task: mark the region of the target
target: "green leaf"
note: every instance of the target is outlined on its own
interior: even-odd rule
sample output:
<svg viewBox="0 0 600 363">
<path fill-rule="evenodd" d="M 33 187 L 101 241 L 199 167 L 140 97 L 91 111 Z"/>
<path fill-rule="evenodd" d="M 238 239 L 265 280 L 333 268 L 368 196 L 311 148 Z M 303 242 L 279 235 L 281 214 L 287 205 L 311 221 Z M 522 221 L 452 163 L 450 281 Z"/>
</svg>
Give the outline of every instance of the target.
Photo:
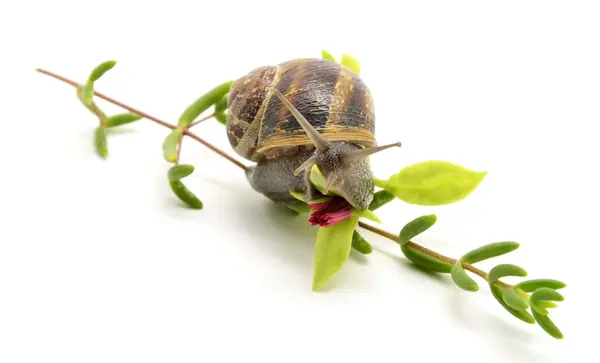
<svg viewBox="0 0 600 363">
<path fill-rule="evenodd" d="M 116 62 L 115 60 L 110 60 L 102 63 L 95 68 L 91 73 L 88 79 L 88 82 L 92 82 L 92 83 L 96 81 L 104 75 L 107 71 L 111 69 L 115 66 Z"/>
<path fill-rule="evenodd" d="M 94 91 L 93 84 L 91 83 L 87 83 L 79 87 L 78 86 L 77 93 L 78 97 L 83 104 L 87 106 L 91 106 L 93 102 L 93 97 Z M 90 111 L 94 112 L 93 111 L 92 108 Z"/>
<path fill-rule="evenodd" d="M 467 291 L 477 291 L 479 288 L 476 282 L 472 278 L 468 276 L 465 270 L 464 270 L 460 261 L 453 265 L 451 272 L 451 276 L 456 285 L 463 289 Z"/>
<path fill-rule="evenodd" d="M 377 223 L 382 223 L 380 219 L 375 215 L 375 213 L 370 210 L 358 210 L 353 208 L 353 214 L 358 216 L 364 218 L 368 219 Z"/>
<path fill-rule="evenodd" d="M 395 199 L 395 195 L 390 192 L 386 190 L 381 190 L 373 194 L 373 199 L 369 206 L 369 210 L 373 211 L 377 209 L 391 201 Z"/>
<path fill-rule="evenodd" d="M 303 193 L 293 191 L 289 191 L 289 192 L 293 197 L 302 202 L 306 203 L 304 199 L 305 198 Z M 329 197 L 319 197 L 321 198 L 317 198 L 310 201 L 309 204 L 320 203 L 327 201 L 333 198 Z"/>
<path fill-rule="evenodd" d="M 190 207 L 196 209 L 202 209 L 203 205 L 201 201 L 179 180 L 175 180 L 169 182 L 171 188 L 174 193 L 179 199 L 185 203 Z"/>
<path fill-rule="evenodd" d="M 228 94 L 225 94 L 215 105 L 214 111 L 216 115 L 216 113 L 218 113 L 222 112 L 226 110 L 228 106 Z"/>
<path fill-rule="evenodd" d="M 178 128 L 171 131 L 164 140 L 162 145 L 163 151 L 163 155 L 166 161 L 173 163 L 177 162 L 178 155 L 177 148 L 179 141 L 182 136 L 182 130 Z"/>
<path fill-rule="evenodd" d="M 304 194 L 299 192 L 291 191 L 289 191 L 290 195 L 291 195 L 295 198 L 300 201 L 305 202 L 304 199 Z"/>
<path fill-rule="evenodd" d="M 528 308 L 529 304 L 524 300 L 515 292 L 513 288 L 508 288 L 510 289 L 505 289 L 504 292 L 503 299 L 506 304 L 512 308 L 518 310 L 523 310 Z"/>
<path fill-rule="evenodd" d="M 228 93 L 233 81 L 228 81 L 217 86 L 206 93 L 199 98 L 189 106 L 184 111 L 180 116 L 178 123 L 181 126 L 186 127 L 190 125 L 199 115 L 210 107 L 218 102 Z"/>
<path fill-rule="evenodd" d="M 534 301 L 562 301 L 565 299 L 564 298 L 561 294 L 551 288 L 543 287 L 533 292 L 531 296 L 531 300 Z"/>
<path fill-rule="evenodd" d="M 301 214 L 311 212 L 311 211 L 307 204 L 302 202 L 287 202 L 289 203 L 284 203 L 285 206 L 294 211 Z"/>
<path fill-rule="evenodd" d="M 360 64 L 354 57 L 344 54 L 343 53 L 340 63 L 354 72 L 358 75 L 360 74 Z"/>
<path fill-rule="evenodd" d="M 348 258 L 352 243 L 353 234 L 358 222 L 358 216 L 352 216 L 348 219 L 327 227 L 320 227 L 318 232 L 314 257 L 314 268 L 312 290 L 316 291 L 339 271 Z"/>
<path fill-rule="evenodd" d="M 401 230 L 399 235 L 400 243 L 404 244 L 408 242 L 413 238 L 422 233 L 428 229 L 436 223 L 437 219 L 436 215 L 432 214 L 419 217 L 406 224 Z"/>
<path fill-rule="evenodd" d="M 398 173 L 385 180 L 375 179 L 376 186 L 389 190 L 399 199 L 411 204 L 430 206 L 451 204 L 464 199 L 474 191 L 488 172 L 477 172 L 449 162 L 433 160 L 416 163 L 403 169 Z"/>
<path fill-rule="evenodd" d="M 322 59 L 332 61 L 330 62 L 337 63 L 336 59 L 328 52 L 326 50 L 322 50 Z"/>
<path fill-rule="evenodd" d="M 514 309 L 506 304 L 503 299 L 504 292 L 502 288 L 492 283 L 493 284 L 489 284 L 491 292 L 500 305 L 502 306 L 510 313 L 514 316 L 523 321 L 530 324 L 535 324 L 535 319 L 525 310 L 520 310 Z"/>
<path fill-rule="evenodd" d="M 560 281 L 551 279 L 533 279 L 518 283 L 516 286 L 517 287 L 526 292 L 532 292 L 540 288 L 544 287 L 552 289 L 560 289 L 566 287 L 566 284 Z"/>
<path fill-rule="evenodd" d="M 538 302 L 530 302 L 531 308 L 540 314 L 544 315 L 548 315 L 549 313 L 549 311 L 542 305 Z"/>
<path fill-rule="evenodd" d="M 494 257 L 502 255 L 510 252 L 516 250 L 519 246 L 519 244 L 515 242 L 498 242 L 494 243 L 491 243 L 473 250 L 464 255 L 461 260 L 467 263 L 472 264 Z"/>
<path fill-rule="evenodd" d="M 111 116 L 106 119 L 106 127 L 115 127 L 123 125 L 137 121 L 141 119 L 142 119 L 142 117 L 136 114 L 130 113 L 121 113 L 123 114 L 118 114 Z"/>
<path fill-rule="evenodd" d="M 220 112 L 215 114 L 215 119 L 216 117 L 217 121 L 225 125 L 227 120 L 227 118 L 226 113 L 222 112 Z"/>
<path fill-rule="evenodd" d="M 488 279 L 489 283 L 492 283 L 503 277 L 508 276 L 514 276 L 523 277 L 527 276 L 527 272 L 522 268 L 518 266 L 510 264 L 500 264 L 491 269 L 488 275 Z"/>
<path fill-rule="evenodd" d="M 544 308 L 557 308 L 558 306 L 559 305 L 555 303 L 550 301 L 536 301 L 535 303 L 539 306 L 543 307 Z"/>
<path fill-rule="evenodd" d="M 563 335 L 559 328 L 555 325 L 549 317 L 541 314 L 534 310 L 532 312 L 535 320 L 541 328 L 545 331 L 551 336 L 557 339 L 563 339 Z"/>
<path fill-rule="evenodd" d="M 326 181 L 325 177 L 324 176 L 320 171 L 317 165 L 316 164 L 312 166 L 310 174 L 310 178 L 311 182 L 319 192 L 323 193 L 325 187 Z M 332 187 L 327 195 L 333 195 L 336 193 L 335 192 Z"/>
<path fill-rule="evenodd" d="M 108 156 L 107 141 L 105 130 L 103 127 L 100 126 L 95 129 L 94 140 L 95 147 L 96 151 L 100 157 L 105 158 Z"/>
<path fill-rule="evenodd" d="M 408 245 L 401 245 L 401 250 L 406 257 L 413 263 L 417 266 L 427 271 L 439 273 L 450 273 L 453 265 L 445 262 L 440 261 L 432 257 L 414 249 L 409 247 Z"/>
<path fill-rule="evenodd" d="M 352 241 L 352 248 L 363 254 L 371 254 L 372 252 L 372 247 L 364 238 L 360 233 L 355 230 L 353 234 Z"/>
<path fill-rule="evenodd" d="M 194 169 L 194 165 L 184 164 L 180 164 L 174 166 L 169 169 L 168 173 L 168 177 L 169 181 L 176 181 L 184 178 L 188 176 L 193 173 Z"/>
</svg>

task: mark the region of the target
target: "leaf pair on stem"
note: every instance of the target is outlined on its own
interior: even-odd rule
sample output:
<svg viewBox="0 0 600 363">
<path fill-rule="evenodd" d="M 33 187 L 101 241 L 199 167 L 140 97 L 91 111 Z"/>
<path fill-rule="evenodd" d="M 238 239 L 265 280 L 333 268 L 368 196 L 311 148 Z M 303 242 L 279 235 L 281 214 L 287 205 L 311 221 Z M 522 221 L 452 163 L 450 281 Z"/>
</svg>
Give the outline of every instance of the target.
<svg viewBox="0 0 600 363">
<path fill-rule="evenodd" d="M 99 126 L 95 129 L 94 136 L 94 144 L 97 152 L 100 157 L 105 158 L 108 156 L 108 150 L 106 129 L 109 128 L 120 126 L 140 120 L 142 117 L 132 113 L 127 113 L 117 114 L 109 117 L 93 102 L 94 88 L 94 83 L 101 78 L 104 74 L 115 66 L 116 61 L 111 60 L 102 63 L 92 70 L 85 84 L 76 89 L 77 96 L 85 107 L 98 117 L 99 121 Z"/>
<path fill-rule="evenodd" d="M 527 280 L 512 286 L 500 281 L 504 277 L 525 277 L 528 273 L 522 268 L 512 264 L 500 264 L 492 268 L 488 274 L 471 265 L 476 263 L 512 252 L 518 248 L 519 244 L 515 242 L 496 242 L 482 246 L 467 253 L 457 260 L 446 258 L 446 261 L 442 261 L 420 251 L 410 240 L 430 228 L 436 221 L 434 214 L 417 218 L 409 223 L 401 230 L 399 238 L 402 252 L 414 263 L 424 270 L 437 273 L 450 273 L 453 282 L 459 287 L 464 290 L 473 292 L 479 289 L 478 285 L 467 273 L 467 269 L 486 280 L 494 297 L 502 307 L 514 316 L 523 321 L 530 324 L 537 322 L 540 327 L 554 338 L 563 339 L 563 334 L 548 316 L 548 308 L 558 307 L 553 301 L 563 301 L 563 296 L 554 290 L 563 288 L 567 285 L 557 280 L 545 279 Z"/>
<path fill-rule="evenodd" d="M 165 161 L 176 164 L 168 170 L 169 185 L 176 196 L 190 207 L 196 209 L 201 209 L 203 204 L 180 180 L 191 174 L 195 168 L 191 165 L 179 165 L 179 159 L 182 140 L 187 130 L 194 125 L 194 120 L 210 107 L 214 106 L 214 111 L 208 118 L 215 117 L 219 122 L 226 123 L 227 96 L 233 80 L 219 85 L 200 97 L 183 111 L 178 120 L 178 126 L 167 135 L 162 144 L 163 154 Z M 94 92 L 94 85 L 102 76 L 116 65 L 116 61 L 109 60 L 100 64 L 92 70 L 85 84 L 77 87 L 77 95 L 82 104 L 99 118 L 99 126 L 95 128 L 94 143 L 97 153 L 103 158 L 107 157 L 108 153 L 106 129 L 125 125 L 140 120 L 142 116 L 132 113 L 122 113 L 108 117 L 93 100 Z"/>
</svg>

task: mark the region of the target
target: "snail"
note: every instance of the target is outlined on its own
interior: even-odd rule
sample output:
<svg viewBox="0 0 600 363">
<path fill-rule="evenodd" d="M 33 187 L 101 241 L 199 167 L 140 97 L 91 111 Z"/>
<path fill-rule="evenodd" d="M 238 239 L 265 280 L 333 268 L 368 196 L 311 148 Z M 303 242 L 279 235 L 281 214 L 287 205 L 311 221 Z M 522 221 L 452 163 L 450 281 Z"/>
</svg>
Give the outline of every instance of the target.
<svg viewBox="0 0 600 363">
<path fill-rule="evenodd" d="M 238 155 L 257 163 L 246 169 L 246 176 L 252 188 L 277 203 L 291 203 L 297 200 L 289 192 L 301 192 L 308 203 L 316 196 L 334 191 L 356 209 L 366 210 L 373 199 L 374 187 L 373 175 L 367 157 L 382 150 L 396 146 L 401 146 L 399 142 L 376 147 L 374 106 L 370 90 L 356 73 L 342 65 L 327 60 L 302 58 L 284 62 L 274 66 L 264 66 L 255 69 L 235 81 L 232 85 L 227 99 L 228 107 L 226 122 L 227 135 L 232 148 Z M 315 188 L 310 179 L 310 171 L 315 164 L 326 180 L 322 193 Z"/>
</svg>

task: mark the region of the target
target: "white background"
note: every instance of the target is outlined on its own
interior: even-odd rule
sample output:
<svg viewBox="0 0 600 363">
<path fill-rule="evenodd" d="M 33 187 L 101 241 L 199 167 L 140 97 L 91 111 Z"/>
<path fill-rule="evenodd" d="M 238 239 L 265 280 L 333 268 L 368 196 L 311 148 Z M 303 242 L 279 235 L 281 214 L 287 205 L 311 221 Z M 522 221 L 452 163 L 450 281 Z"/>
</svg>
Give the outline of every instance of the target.
<svg viewBox="0 0 600 363">
<path fill-rule="evenodd" d="M 587 362 L 597 358 L 597 274 L 598 134 L 595 130 L 600 118 L 600 10 L 597 1 L 421 1 L 417 2 L 249 1 L 139 2 L 33 1 L 2 4 L 0 11 L 2 65 L 0 83 L 2 176 L 0 180 L 0 362 L 210 362 L 258 360 L 262 362 Z M 549 277 L 567 281 L 566 301 L 551 315 L 567 338 L 554 341 L 538 327 L 518 321 L 499 307 L 483 283 L 476 294 L 457 289 L 446 276 L 430 277 L 409 266 L 395 243 L 365 232 L 375 251 L 367 257 L 353 254 L 341 272 L 320 292 L 311 292 L 313 246 L 316 230 L 300 217 L 294 218 L 250 189 L 239 169 L 189 139 L 184 142 L 183 160 L 198 167 L 185 183 L 205 202 L 204 211 L 184 209 L 168 188 L 161 144 L 168 131 L 145 120 L 109 135 L 109 159 L 103 162 L 94 153 L 91 140 L 96 119 L 78 103 L 73 88 L 33 71 L 39 66 L 82 81 L 101 60 L 116 59 L 119 64 L 97 83 L 97 90 L 172 123 L 190 102 L 217 83 L 239 76 L 256 67 L 299 57 L 319 57 L 323 47 L 338 57 L 345 52 L 361 60 L 363 78 L 374 94 L 377 116 L 377 136 L 380 144 L 400 140 L 404 145 L 371 158 L 376 176 L 386 177 L 412 162 L 439 158 L 489 173 L 479 189 L 464 202 L 436 208 L 410 206 L 396 201 L 378 212 L 386 229 L 395 233 L 408 221 L 422 214 L 437 213 L 439 223 L 416 241 L 453 257 L 486 243 L 505 240 L 521 241 L 521 249 L 481 266 L 487 269 L 499 262 L 516 263 L 527 269 L 531 278 Z M 203 137 L 230 152 L 224 128 L 212 121 L 195 129 Z M 109 114 L 121 110 L 100 102 Z"/>
</svg>

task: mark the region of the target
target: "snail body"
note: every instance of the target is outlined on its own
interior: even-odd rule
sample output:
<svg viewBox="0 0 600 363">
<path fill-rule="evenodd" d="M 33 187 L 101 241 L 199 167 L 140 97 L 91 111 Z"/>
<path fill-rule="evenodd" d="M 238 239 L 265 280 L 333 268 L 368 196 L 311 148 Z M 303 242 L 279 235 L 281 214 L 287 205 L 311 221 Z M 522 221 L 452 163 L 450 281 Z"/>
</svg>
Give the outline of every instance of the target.
<svg viewBox="0 0 600 363">
<path fill-rule="evenodd" d="M 376 146 L 374 105 L 370 91 L 358 75 L 346 67 L 330 61 L 318 59 L 296 59 L 273 66 L 266 66 L 255 69 L 234 82 L 228 95 L 227 134 L 232 147 L 240 156 L 257 163 L 246 170 L 247 178 L 254 189 L 274 201 L 284 203 L 295 201 L 289 191 L 304 192 L 306 201 L 310 201 L 318 192 L 310 182 L 310 170 L 315 163 L 326 179 L 326 191 L 331 189 L 346 199 L 354 208 L 365 210 L 373 198 L 373 176 L 366 157 L 378 151 L 398 144 Z"/>
</svg>

